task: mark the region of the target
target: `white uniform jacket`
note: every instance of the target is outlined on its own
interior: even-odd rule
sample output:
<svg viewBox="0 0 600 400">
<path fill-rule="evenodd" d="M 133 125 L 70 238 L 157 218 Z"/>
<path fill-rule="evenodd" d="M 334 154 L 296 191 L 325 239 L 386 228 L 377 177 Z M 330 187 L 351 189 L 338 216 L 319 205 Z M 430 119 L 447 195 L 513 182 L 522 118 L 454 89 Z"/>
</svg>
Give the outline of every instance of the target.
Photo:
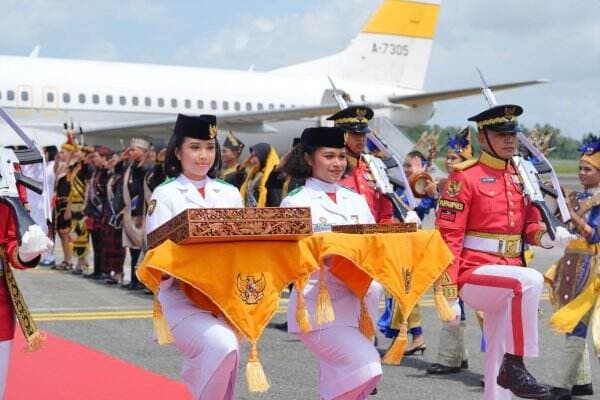
<svg viewBox="0 0 600 400">
<path fill-rule="evenodd" d="M 304 186 L 290 193 L 281 203 L 281 207 L 310 207 L 313 225 L 363 224 L 376 223 L 364 197 L 340 185 L 327 183 L 310 177 Z M 319 326 L 314 319 L 316 310 L 316 302 L 319 286 L 318 287 L 319 271 L 312 274 L 304 290 L 306 304 L 310 317 L 312 330 L 323 329 L 333 326 L 341 326 L 358 327 L 358 320 L 360 312 L 360 301 L 347 287 L 344 283 L 330 274 L 326 274 L 326 284 L 331 297 L 335 315 L 335 320 L 331 323 Z M 377 308 L 382 290 L 381 286 L 374 281 L 365 299 L 372 318 L 376 318 Z M 299 332 L 295 317 L 296 309 L 296 293 L 294 289 L 288 307 L 288 331 L 294 333 Z M 333 202 L 327 193 L 336 192 L 336 202 Z"/>
<path fill-rule="evenodd" d="M 243 208 L 241 196 L 237 188 L 234 186 L 219 180 L 214 180 L 210 178 L 206 178 L 204 198 L 199 192 L 192 182 L 183 175 L 174 179 L 166 181 L 157 187 L 153 192 L 148 209 L 148 213 L 146 225 L 146 233 L 151 232 L 183 211 L 189 208 L 214 208 L 218 207 Z"/>
</svg>

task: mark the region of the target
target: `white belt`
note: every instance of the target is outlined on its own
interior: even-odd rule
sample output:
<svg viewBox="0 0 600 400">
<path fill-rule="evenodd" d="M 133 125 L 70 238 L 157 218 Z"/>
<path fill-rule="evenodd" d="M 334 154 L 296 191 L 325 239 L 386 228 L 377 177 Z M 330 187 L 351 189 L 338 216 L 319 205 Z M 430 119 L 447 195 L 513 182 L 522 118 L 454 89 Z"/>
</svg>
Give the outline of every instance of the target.
<svg viewBox="0 0 600 400">
<path fill-rule="evenodd" d="M 522 247 L 522 242 L 520 239 L 516 240 L 488 238 L 469 235 L 465 235 L 463 247 L 468 249 L 481 251 L 507 257 L 517 257 L 521 255 Z"/>
</svg>

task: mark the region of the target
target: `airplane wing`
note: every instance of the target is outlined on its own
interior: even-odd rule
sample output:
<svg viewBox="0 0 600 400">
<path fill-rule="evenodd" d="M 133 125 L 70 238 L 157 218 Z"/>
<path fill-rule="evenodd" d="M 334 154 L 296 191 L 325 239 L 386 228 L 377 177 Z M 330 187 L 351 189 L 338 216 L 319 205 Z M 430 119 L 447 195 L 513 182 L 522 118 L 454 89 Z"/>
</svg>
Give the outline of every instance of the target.
<svg viewBox="0 0 600 400">
<path fill-rule="evenodd" d="M 429 92 L 411 95 L 397 96 L 387 99 L 392 103 L 414 107 L 432 102 L 452 99 L 480 94 L 481 92 L 481 87 L 472 87 L 468 88 L 447 91 Z M 550 82 L 547 80 L 533 80 L 529 81 L 525 81 L 501 84 L 493 85 L 489 87 L 493 92 L 526 86 L 535 85 Z"/>
<path fill-rule="evenodd" d="M 328 104 L 324 105 L 295 107 L 296 108 L 275 109 L 246 112 L 216 113 L 219 127 L 223 129 L 256 128 L 263 127 L 263 123 L 292 120 L 304 118 L 318 117 L 333 114 L 339 110 L 338 104 Z M 87 134 L 97 135 L 101 134 L 106 135 L 122 135 L 126 133 L 145 135 L 159 134 L 172 129 L 176 119 L 175 115 L 171 117 L 161 118 L 152 120 L 134 121 L 118 124 L 91 126 L 82 126 L 83 130 Z M 363 105 L 375 109 L 384 107 L 383 103 L 368 103 Z"/>
</svg>

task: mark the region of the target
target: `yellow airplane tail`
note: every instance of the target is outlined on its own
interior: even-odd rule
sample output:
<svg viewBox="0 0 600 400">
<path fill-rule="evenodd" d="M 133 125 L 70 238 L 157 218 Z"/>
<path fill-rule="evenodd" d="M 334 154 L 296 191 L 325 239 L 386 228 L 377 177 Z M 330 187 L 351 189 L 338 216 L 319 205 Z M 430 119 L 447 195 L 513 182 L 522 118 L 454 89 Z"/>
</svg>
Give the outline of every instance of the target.
<svg viewBox="0 0 600 400">
<path fill-rule="evenodd" d="M 276 70 L 276 72 L 293 73 L 308 75 L 330 75 L 335 79 L 384 84 L 414 89 L 422 89 L 425 79 L 437 23 L 440 5 L 440 0 L 384 0 L 368 21 L 361 31 L 342 52 L 326 57 Z"/>
</svg>

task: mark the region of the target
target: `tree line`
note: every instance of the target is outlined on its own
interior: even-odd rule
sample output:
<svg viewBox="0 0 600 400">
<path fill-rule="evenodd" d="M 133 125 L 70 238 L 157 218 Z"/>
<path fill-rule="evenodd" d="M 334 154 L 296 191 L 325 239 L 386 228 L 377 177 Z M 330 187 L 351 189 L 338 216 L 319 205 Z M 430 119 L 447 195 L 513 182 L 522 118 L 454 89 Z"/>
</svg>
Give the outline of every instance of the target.
<svg viewBox="0 0 600 400">
<path fill-rule="evenodd" d="M 588 140 L 592 136 L 600 137 L 600 133 L 594 133 L 590 132 L 584 135 L 582 140 L 578 140 L 562 135 L 559 129 L 549 124 L 541 124 L 537 123 L 532 127 L 523 127 L 524 132 L 528 137 L 535 130 L 544 134 L 553 134 L 550 144 L 554 149 L 548 155 L 549 158 L 560 159 L 577 159 L 581 156 L 579 150 L 584 141 Z M 430 131 L 439 132 L 439 141 L 438 154 L 445 154 L 447 147 L 447 142 L 449 138 L 459 133 L 462 128 L 454 126 L 443 127 L 436 124 L 432 125 L 424 124 L 409 128 L 404 128 L 403 131 L 413 142 L 417 141 L 423 132 Z M 476 131 L 472 127 L 472 143 L 474 151 L 479 154 L 479 143 L 474 137 Z"/>
</svg>

